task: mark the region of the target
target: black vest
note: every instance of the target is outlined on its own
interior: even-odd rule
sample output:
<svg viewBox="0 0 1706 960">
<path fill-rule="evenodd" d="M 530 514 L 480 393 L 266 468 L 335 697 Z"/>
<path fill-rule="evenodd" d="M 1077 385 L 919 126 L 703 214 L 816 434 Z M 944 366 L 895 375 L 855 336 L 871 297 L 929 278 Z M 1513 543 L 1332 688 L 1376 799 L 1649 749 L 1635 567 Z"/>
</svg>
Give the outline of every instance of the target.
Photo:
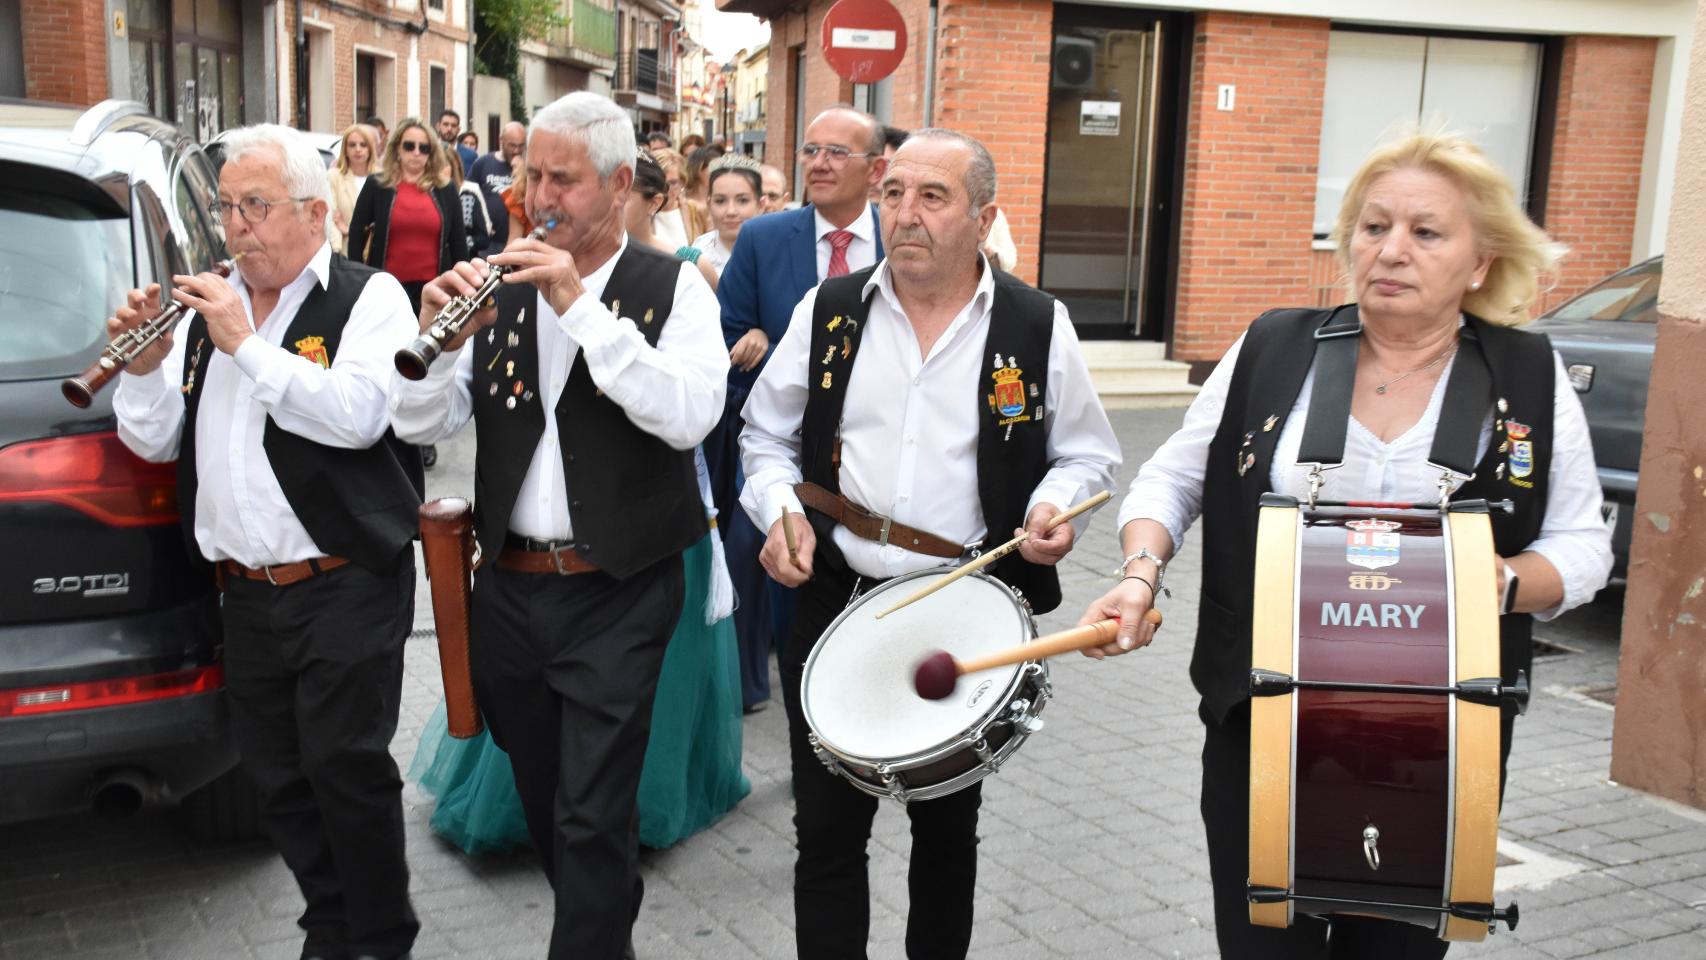
<svg viewBox="0 0 1706 960">
<path fill-rule="evenodd" d="M 633 424 L 624 410 L 595 386 L 583 352 L 577 352 L 555 411 L 575 549 L 607 574 L 623 579 L 695 544 L 708 530 L 692 451 L 679 451 Z M 529 284 L 511 284 L 499 289 L 497 323 L 473 339 L 472 405 L 478 436 L 475 485 L 475 528 L 484 555 L 494 557 L 501 550 L 520 489 L 544 430 L 543 381 L 539 368 L 537 289 Z M 655 346 L 671 311 L 681 260 L 631 241 L 611 272 L 601 300 L 621 317 L 632 318 L 649 345 Z"/>
<path fill-rule="evenodd" d="M 1313 332 L 1342 308 L 1272 310 L 1251 324 L 1234 367 L 1222 418 L 1208 453 L 1203 495 L 1203 565 L 1198 628 L 1190 671 L 1193 682 L 1217 722 L 1248 695 L 1257 515 L 1261 494 L 1272 491 L 1269 478 L 1274 448 L 1316 355 Z M 1554 364 L 1550 341 L 1543 335 L 1497 326 L 1469 315 L 1455 363 L 1485 362 L 1491 375 L 1494 396 L 1506 409 L 1495 412 L 1495 432 L 1472 478 L 1453 493 L 1453 499 L 1513 500 L 1515 511 L 1491 513 L 1495 545 L 1500 556 L 1514 557 L 1538 537 L 1545 511 L 1552 446 Z M 1531 667 L 1532 616 L 1514 613 L 1501 618 L 1502 671 L 1506 682 Z M 1529 452 L 1513 445 L 1501 452 L 1507 423 L 1526 430 Z M 1237 466 L 1248 455 L 1255 460 L 1241 476 Z"/>
<path fill-rule="evenodd" d="M 980 377 L 976 394 L 965 399 L 981 410 L 977 458 L 978 492 L 987 530 L 985 544 L 1005 542 L 1011 530 L 1023 526 L 1028 500 L 1048 471 L 1046 410 L 1047 374 L 1054 315 L 1053 298 L 998 270 L 984 355 L 989 358 L 987 378 Z M 808 395 L 802 423 L 802 478 L 839 494 L 838 441 L 846 393 L 870 310 L 870 299 L 861 293 L 874 271 L 875 267 L 824 281 L 818 288 L 812 321 Z M 1015 552 L 996 562 L 989 572 L 1022 593 L 1038 615 L 1053 610 L 1062 599 L 1055 567 L 1031 564 Z M 827 515 L 808 510 L 821 553 L 845 566 L 831 539 L 834 523 Z"/>
<path fill-rule="evenodd" d="M 418 448 L 401 442 L 388 429 L 382 441 L 366 449 L 349 449 L 320 444 L 283 429 L 269 416 L 264 423 L 263 448 L 290 508 L 320 550 L 381 573 L 391 571 L 418 532 L 418 512 L 424 492 L 424 472 Z M 375 270 L 332 253 L 326 286 L 315 285 L 298 309 L 282 341 L 283 348 L 331 367 L 352 309 Z M 193 554 L 200 551 L 195 538 L 196 470 L 196 425 L 202 382 L 196 372 L 210 361 L 214 347 L 204 319 L 197 314 L 187 328 L 182 390 L 185 396 L 185 417 L 177 469 L 183 527 Z"/>
</svg>

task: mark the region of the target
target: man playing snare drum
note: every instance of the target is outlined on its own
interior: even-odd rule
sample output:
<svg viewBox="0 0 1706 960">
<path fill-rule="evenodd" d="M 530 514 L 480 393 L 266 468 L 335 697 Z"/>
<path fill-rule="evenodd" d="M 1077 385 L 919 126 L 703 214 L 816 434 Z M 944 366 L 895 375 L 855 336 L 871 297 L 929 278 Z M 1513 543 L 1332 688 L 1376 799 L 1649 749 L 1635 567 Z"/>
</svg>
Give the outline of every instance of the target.
<svg viewBox="0 0 1706 960">
<path fill-rule="evenodd" d="M 1072 523 L 1043 532 L 1049 518 L 1110 487 L 1120 460 L 1117 442 L 1094 390 L 1064 305 L 996 269 L 978 252 L 995 216 L 996 168 L 978 140 L 937 128 L 914 133 L 895 155 L 881 184 L 881 229 L 886 258 L 873 267 L 825 281 L 802 300 L 744 410 L 742 504 L 759 528 L 770 531 L 760 559 L 771 576 L 786 586 L 804 585 L 782 668 L 797 812 L 795 907 L 798 955 L 813 960 L 865 956 L 869 922 L 866 846 L 878 801 L 825 770 L 808 744 L 800 694 L 804 665 L 820 635 L 856 593 L 892 577 L 959 562 L 970 545 L 999 543 L 1023 526 L 1033 537 L 989 571 L 1023 593 L 1038 614 L 1052 610 L 1061 599 L 1055 565 L 1075 543 Z M 913 836 L 907 952 L 913 958 L 965 957 L 971 938 L 980 784 L 945 797 L 908 804 Z M 785 508 L 795 544 L 782 532 Z"/>
</svg>

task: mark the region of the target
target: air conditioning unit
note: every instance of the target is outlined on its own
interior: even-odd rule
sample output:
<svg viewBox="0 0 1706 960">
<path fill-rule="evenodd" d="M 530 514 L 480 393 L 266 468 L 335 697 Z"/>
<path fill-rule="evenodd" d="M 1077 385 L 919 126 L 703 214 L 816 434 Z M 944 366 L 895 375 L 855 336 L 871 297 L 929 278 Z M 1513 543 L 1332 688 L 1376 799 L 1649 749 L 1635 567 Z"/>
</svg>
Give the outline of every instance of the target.
<svg viewBox="0 0 1706 960">
<path fill-rule="evenodd" d="M 1056 88 L 1069 89 L 1086 89 L 1092 86 L 1095 74 L 1096 41 L 1088 38 L 1069 36 L 1057 36 L 1054 43 L 1052 78 L 1051 85 Z"/>
</svg>

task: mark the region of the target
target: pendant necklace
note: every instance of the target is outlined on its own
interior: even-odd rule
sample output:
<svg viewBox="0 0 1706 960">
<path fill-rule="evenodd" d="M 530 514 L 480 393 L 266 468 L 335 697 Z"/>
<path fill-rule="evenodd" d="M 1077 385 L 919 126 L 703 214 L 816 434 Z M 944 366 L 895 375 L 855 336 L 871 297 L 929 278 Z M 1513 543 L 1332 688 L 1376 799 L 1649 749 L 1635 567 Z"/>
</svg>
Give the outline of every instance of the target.
<svg viewBox="0 0 1706 960">
<path fill-rule="evenodd" d="M 1388 388 L 1415 374 L 1431 368 L 1439 364 L 1455 352 L 1457 345 L 1454 341 L 1447 349 L 1425 364 L 1379 384 L 1376 388 L 1376 394 L 1384 395 L 1388 392 Z"/>
</svg>

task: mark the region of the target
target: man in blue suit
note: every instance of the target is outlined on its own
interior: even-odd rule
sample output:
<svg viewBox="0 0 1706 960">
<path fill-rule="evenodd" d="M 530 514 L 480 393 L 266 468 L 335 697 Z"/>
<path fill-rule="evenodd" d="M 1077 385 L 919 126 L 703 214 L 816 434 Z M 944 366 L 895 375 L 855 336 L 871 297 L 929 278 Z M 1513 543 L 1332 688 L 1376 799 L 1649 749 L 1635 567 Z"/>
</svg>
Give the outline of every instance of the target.
<svg viewBox="0 0 1706 960">
<path fill-rule="evenodd" d="M 763 215 L 744 224 L 718 285 L 724 333 L 731 360 L 725 416 L 703 444 L 730 568 L 740 603 L 735 615 L 741 650 L 744 701 L 750 713 L 769 699 L 768 654 L 787 636 L 794 595 L 767 578 L 756 560 L 764 539 L 737 506 L 742 483 L 738 439 L 744 423 L 739 412 L 776 343 L 780 341 L 796 305 L 820 281 L 874 265 L 883 256 L 876 209 L 867 198 L 885 170 L 883 126 L 872 117 L 849 106 L 835 106 L 818 115 L 807 128 L 798 155 L 806 205 L 798 209 Z"/>
</svg>

